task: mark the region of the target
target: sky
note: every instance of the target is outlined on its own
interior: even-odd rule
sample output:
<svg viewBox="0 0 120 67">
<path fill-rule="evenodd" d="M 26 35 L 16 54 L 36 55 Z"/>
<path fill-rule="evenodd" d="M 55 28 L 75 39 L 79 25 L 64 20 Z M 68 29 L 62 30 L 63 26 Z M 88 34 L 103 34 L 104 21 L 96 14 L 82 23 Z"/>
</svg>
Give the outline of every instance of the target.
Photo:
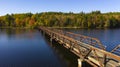
<svg viewBox="0 0 120 67">
<path fill-rule="evenodd" d="M 103 13 L 110 12 L 119 12 L 120 10 L 120 0 L 0 0 L 0 15 L 4 15 L 14 13 L 12 14 L 19 13 L 25 13 L 29 12 L 33 13 L 48 12 L 72 12 L 77 13 L 82 12 L 82 11 L 87 13 L 88 12 L 99 10 Z"/>
</svg>

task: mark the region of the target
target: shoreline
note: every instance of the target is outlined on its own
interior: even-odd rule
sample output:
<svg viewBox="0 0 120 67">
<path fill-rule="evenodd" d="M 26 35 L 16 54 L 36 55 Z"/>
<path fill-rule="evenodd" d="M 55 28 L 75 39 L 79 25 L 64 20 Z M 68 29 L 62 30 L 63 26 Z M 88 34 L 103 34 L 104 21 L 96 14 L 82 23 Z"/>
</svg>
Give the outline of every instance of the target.
<svg viewBox="0 0 120 67">
<path fill-rule="evenodd" d="M 48 28 L 56 28 L 56 29 L 120 29 L 120 28 L 100 28 L 99 26 L 98 28 L 87 28 L 87 27 L 48 27 Z M 0 27 L 0 29 L 36 29 L 40 27 L 36 27 L 36 28 L 30 28 L 30 27 Z M 47 27 L 47 26 L 46 26 Z"/>
</svg>

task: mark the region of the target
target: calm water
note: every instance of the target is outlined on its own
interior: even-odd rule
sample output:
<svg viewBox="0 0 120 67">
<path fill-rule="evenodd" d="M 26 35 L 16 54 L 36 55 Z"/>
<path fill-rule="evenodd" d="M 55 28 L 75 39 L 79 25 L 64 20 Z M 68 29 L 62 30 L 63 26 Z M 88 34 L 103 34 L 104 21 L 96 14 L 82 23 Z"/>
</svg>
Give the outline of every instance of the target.
<svg viewBox="0 0 120 67">
<path fill-rule="evenodd" d="M 107 51 L 111 51 L 113 48 L 119 44 L 120 44 L 120 29 L 65 29 L 65 31 L 67 31 L 75 33 L 84 35 L 97 38 L 102 42 L 102 44 L 106 46 Z"/>
<path fill-rule="evenodd" d="M 56 42 L 52 43 L 48 40 L 50 39 L 45 36 L 40 32 L 36 30 L 32 30 L 18 29 L 0 29 L 0 67 L 77 67 L 77 60 L 78 58 L 73 54 L 69 52 L 69 51 L 58 44 Z M 120 44 L 120 29 L 64 29 L 67 31 L 73 32 L 78 34 L 82 34 L 84 35 L 98 38 L 106 47 L 107 45 L 107 50 L 110 51 L 117 45 Z"/>
<path fill-rule="evenodd" d="M 57 43 L 51 44 L 47 37 L 43 36 L 40 31 L 34 30 L 17 29 L 0 29 L 0 67 L 77 67 L 77 57 L 75 56 L 67 50 L 60 46 L 59 47 Z"/>
</svg>

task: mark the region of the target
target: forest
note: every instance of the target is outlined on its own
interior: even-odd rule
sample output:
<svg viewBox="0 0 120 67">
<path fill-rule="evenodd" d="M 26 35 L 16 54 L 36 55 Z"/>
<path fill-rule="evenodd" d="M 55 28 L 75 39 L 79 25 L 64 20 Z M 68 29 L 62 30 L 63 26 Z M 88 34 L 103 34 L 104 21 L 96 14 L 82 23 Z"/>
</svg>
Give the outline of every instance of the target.
<svg viewBox="0 0 120 67">
<path fill-rule="evenodd" d="M 67 13 L 61 12 L 45 12 L 33 14 L 32 13 L 28 13 L 14 14 L 8 14 L 4 16 L 0 16 L 0 28 L 18 27 L 22 28 L 21 27 L 25 28 L 23 27 L 30 28 L 36 28 L 40 26 L 55 27 L 70 27 L 85 28 L 119 28 L 120 26 L 120 12 L 116 12 L 102 13 L 99 11 L 93 11 L 89 13 L 79 12 L 81 13 L 75 13 L 71 12 Z"/>
</svg>

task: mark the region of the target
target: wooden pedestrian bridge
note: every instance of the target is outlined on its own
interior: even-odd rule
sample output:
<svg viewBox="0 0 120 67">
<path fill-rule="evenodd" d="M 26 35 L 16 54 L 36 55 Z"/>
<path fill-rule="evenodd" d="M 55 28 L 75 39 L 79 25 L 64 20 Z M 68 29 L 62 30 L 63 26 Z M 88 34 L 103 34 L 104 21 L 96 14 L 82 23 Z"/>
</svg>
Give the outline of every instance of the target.
<svg viewBox="0 0 120 67">
<path fill-rule="evenodd" d="M 44 27 L 39 27 L 39 30 L 44 33 L 44 34 L 49 36 L 51 41 L 53 40 L 57 41 L 60 45 L 62 45 L 66 48 L 70 50 L 72 52 L 79 57 L 78 62 L 78 67 L 82 67 L 82 63 L 86 62 L 92 66 L 95 67 L 120 67 L 120 45 L 116 46 L 111 52 L 106 51 L 106 49 L 104 45 L 102 45 L 102 43 L 96 38 L 94 38 L 82 35 L 69 32 L 67 32 L 65 31 L 52 28 Z"/>
</svg>

